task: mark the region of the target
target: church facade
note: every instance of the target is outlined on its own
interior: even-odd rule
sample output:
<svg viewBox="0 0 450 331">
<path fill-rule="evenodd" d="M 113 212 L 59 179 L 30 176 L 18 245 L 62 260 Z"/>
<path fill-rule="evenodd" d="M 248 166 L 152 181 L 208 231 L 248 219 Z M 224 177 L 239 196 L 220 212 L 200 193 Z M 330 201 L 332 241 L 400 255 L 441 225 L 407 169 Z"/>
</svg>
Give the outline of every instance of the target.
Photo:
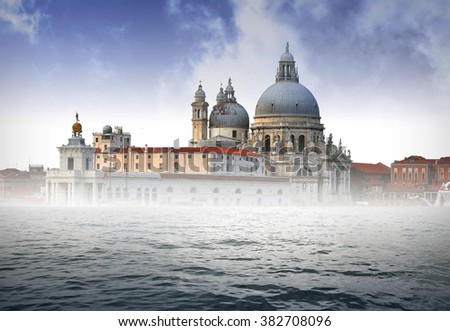
<svg viewBox="0 0 450 331">
<path fill-rule="evenodd" d="M 263 92 L 256 105 L 252 124 L 245 108 L 237 102 L 231 78 L 224 90 L 221 86 L 210 114 L 205 92 L 200 82 L 191 105 L 192 117 L 192 138 L 189 142 L 189 147 L 131 147 L 131 133 L 123 132 L 122 127 L 105 126 L 101 132 L 93 133 L 93 147 L 86 145 L 77 116 L 68 145 L 59 147 L 60 157 L 60 168 L 50 170 L 47 174 L 47 202 L 53 205 L 128 203 L 147 205 L 176 204 L 213 205 L 306 205 L 350 202 L 350 172 L 351 156 L 340 144 L 335 145 L 331 133 L 326 139 L 317 101 L 309 90 L 299 83 L 299 77 L 294 58 L 287 44 L 278 64 L 275 83 Z"/>
</svg>

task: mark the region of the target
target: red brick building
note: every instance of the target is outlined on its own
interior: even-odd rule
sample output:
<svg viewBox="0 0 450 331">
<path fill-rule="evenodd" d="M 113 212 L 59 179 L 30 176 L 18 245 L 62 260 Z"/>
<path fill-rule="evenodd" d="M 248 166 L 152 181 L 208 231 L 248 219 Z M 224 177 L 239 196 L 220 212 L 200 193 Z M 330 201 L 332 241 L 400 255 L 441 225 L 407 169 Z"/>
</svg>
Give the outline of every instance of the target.
<svg viewBox="0 0 450 331">
<path fill-rule="evenodd" d="M 413 155 L 399 161 L 395 161 L 391 165 L 391 182 L 387 188 L 391 200 L 410 200 L 407 204 L 419 204 L 425 201 L 432 203 L 436 198 L 437 192 L 442 185 L 450 180 L 450 158 L 449 156 L 438 159 L 427 159 L 421 156 L 417 156 Z"/>
<path fill-rule="evenodd" d="M 391 171 L 389 167 L 381 163 L 374 164 L 366 163 L 358 163 L 352 163 L 351 174 L 351 186 L 352 200 L 355 202 L 362 202 L 360 201 L 375 203 L 384 199 L 384 193 L 391 180 Z"/>
</svg>

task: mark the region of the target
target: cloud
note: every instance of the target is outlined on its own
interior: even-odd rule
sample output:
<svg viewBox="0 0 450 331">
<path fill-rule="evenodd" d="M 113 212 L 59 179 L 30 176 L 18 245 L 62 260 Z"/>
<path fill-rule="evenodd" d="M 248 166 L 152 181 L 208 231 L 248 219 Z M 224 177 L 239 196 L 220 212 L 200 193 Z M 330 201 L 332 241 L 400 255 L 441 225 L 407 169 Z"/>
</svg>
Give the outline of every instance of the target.
<svg viewBox="0 0 450 331">
<path fill-rule="evenodd" d="M 396 155 L 408 152 L 436 156 L 447 153 L 445 147 L 435 141 L 447 141 L 450 137 L 442 121 L 435 124 L 436 136 L 417 138 L 417 132 L 423 132 L 424 114 L 429 113 L 430 117 L 449 118 L 450 61 L 448 61 L 450 32 L 450 6 L 448 2 L 438 0 L 425 2 L 419 1 L 347 1 L 343 2 L 307 0 L 274 2 L 261 0 L 257 1 L 234 1 L 231 20 L 235 34 L 232 38 L 227 38 L 229 29 L 224 19 L 220 29 L 207 25 L 201 25 L 204 36 L 217 34 L 217 38 L 204 38 L 202 52 L 190 58 L 191 73 L 181 90 L 195 91 L 198 80 L 202 80 L 209 104 L 215 104 L 215 97 L 221 83 L 226 84 L 228 77 L 232 77 L 237 99 L 247 110 L 252 118 L 259 97 L 267 87 L 274 83 L 277 63 L 286 41 L 290 41 L 291 51 L 297 62 L 301 83 L 308 87 L 317 98 L 328 133 L 332 132 L 354 151 L 356 160 L 371 162 L 382 161 L 389 164 Z M 178 15 L 187 9 L 178 2 L 174 11 Z M 391 123 L 382 134 L 379 130 L 387 118 Z M 192 27 L 188 19 L 183 26 Z M 392 146 L 388 151 L 382 146 Z"/>
<path fill-rule="evenodd" d="M 36 43 L 38 35 L 39 25 L 43 17 L 43 16 L 38 9 L 30 13 L 25 10 L 22 0 L 0 0 L 0 20 L 8 23 L 13 31 L 27 35 L 31 43 Z"/>
</svg>

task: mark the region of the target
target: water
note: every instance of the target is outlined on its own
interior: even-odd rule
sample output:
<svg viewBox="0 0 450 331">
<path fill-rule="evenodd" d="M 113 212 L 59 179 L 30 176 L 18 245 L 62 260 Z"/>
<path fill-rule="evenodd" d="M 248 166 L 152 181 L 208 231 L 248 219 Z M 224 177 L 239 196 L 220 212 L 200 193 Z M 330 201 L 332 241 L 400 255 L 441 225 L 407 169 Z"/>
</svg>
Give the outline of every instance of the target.
<svg viewBox="0 0 450 331">
<path fill-rule="evenodd" d="M 273 208 L 247 209 L 189 207 L 181 208 L 76 208 L 0 207 L 0 309 L 5 310 L 450 310 L 450 225 L 447 208 L 321 208 L 317 207 L 292 209 Z"/>
</svg>

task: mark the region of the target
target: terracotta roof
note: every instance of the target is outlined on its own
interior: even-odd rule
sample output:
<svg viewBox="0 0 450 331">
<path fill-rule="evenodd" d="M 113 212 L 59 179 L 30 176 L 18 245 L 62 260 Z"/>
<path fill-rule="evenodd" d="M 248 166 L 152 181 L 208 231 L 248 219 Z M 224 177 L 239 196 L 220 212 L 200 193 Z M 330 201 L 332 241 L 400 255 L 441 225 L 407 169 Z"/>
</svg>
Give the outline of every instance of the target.
<svg viewBox="0 0 450 331">
<path fill-rule="evenodd" d="M 352 163 L 351 167 L 355 169 L 358 171 L 363 173 L 382 174 L 390 174 L 390 168 L 387 166 L 379 162 L 379 163 L 375 164 L 365 163 Z"/>
<path fill-rule="evenodd" d="M 15 168 L 7 168 L 5 169 L 0 171 L 0 177 L 15 178 L 29 178 L 30 176 L 28 172 L 19 170 Z"/>
<path fill-rule="evenodd" d="M 245 149 L 229 148 L 213 146 L 204 146 L 202 147 L 182 147 L 178 148 L 168 147 L 147 147 L 148 153 L 166 153 L 170 152 L 177 153 L 200 153 L 205 154 L 212 153 L 233 155 L 250 156 L 260 157 L 263 155 Z M 128 153 L 130 150 L 134 153 L 145 153 L 146 147 L 127 147 L 125 148 L 119 148 L 113 151 L 113 153 Z M 100 148 L 96 148 L 95 153 L 100 153 L 102 152 Z"/>
<path fill-rule="evenodd" d="M 443 164 L 450 165 L 450 156 L 445 156 L 447 157 L 441 157 L 438 161 L 437 159 L 437 164 L 441 165 Z"/>
<path fill-rule="evenodd" d="M 241 150 L 234 148 L 228 148 L 213 146 L 205 146 L 203 147 L 184 147 L 176 149 L 173 149 L 174 153 L 210 153 L 225 154 L 234 155 L 249 156 L 253 156 L 257 157 L 263 155 L 247 150 Z"/>
<path fill-rule="evenodd" d="M 114 153 L 126 153 L 130 152 L 139 153 L 144 153 L 146 149 L 147 148 L 148 153 L 166 153 L 172 151 L 173 151 L 173 147 L 125 147 L 127 148 L 119 148 L 112 151 Z M 100 153 L 101 151 L 97 152 Z"/>
<path fill-rule="evenodd" d="M 397 160 L 392 163 L 394 164 L 432 164 L 436 163 L 436 159 L 427 159 L 421 156 L 413 155 L 408 157 L 407 158 L 406 156 L 404 160 Z"/>
</svg>

